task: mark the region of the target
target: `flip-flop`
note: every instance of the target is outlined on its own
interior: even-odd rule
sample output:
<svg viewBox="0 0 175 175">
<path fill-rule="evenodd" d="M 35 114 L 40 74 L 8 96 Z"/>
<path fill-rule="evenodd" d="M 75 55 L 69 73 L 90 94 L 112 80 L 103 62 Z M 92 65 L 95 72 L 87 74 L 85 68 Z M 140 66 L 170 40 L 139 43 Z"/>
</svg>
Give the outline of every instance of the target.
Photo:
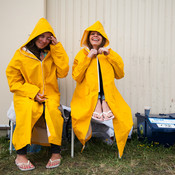
<svg viewBox="0 0 175 175">
<path fill-rule="evenodd" d="M 102 117 L 103 113 L 101 113 L 101 114 L 97 112 L 93 112 L 92 118 L 95 120 L 102 121 L 103 121 Z M 101 117 L 102 118 L 98 118 L 94 117 L 94 113 L 95 114 Z"/>
<path fill-rule="evenodd" d="M 31 167 L 31 165 L 34 165 L 29 161 L 29 159 L 27 163 L 17 163 L 15 159 L 15 163 L 20 170 L 23 171 L 29 171 L 35 169 L 35 166 Z M 29 166 L 29 168 L 21 168 L 24 166 L 26 167 Z"/>
<path fill-rule="evenodd" d="M 110 120 L 114 118 L 114 115 L 113 115 L 110 117 L 106 116 L 110 113 L 112 113 L 112 111 L 110 110 L 107 112 L 103 112 L 103 113 L 106 117 L 103 119 L 106 121 Z M 109 119 L 104 119 L 107 118 Z"/>
<path fill-rule="evenodd" d="M 57 161 L 58 163 L 54 165 L 50 166 L 52 165 L 46 165 L 46 168 L 49 169 L 58 167 L 61 163 L 61 159 L 57 159 L 53 160 L 49 159 L 50 162 L 52 163 Z"/>
</svg>

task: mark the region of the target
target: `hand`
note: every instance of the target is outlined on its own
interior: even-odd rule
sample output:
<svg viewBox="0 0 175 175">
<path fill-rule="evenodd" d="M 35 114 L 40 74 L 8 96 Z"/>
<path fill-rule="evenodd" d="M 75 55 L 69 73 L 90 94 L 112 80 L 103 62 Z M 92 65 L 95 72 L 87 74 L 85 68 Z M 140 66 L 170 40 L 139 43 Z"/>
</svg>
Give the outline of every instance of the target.
<svg viewBox="0 0 175 175">
<path fill-rule="evenodd" d="M 106 48 L 102 47 L 98 49 L 98 54 L 103 54 L 107 56 L 109 54 L 109 50 Z"/>
<path fill-rule="evenodd" d="M 47 99 L 45 98 L 44 97 L 42 94 L 39 93 L 38 92 L 34 99 L 36 101 L 40 103 L 42 103 Z"/>
<path fill-rule="evenodd" d="M 53 36 L 51 36 L 51 44 L 56 45 L 58 43 L 57 39 Z"/>
<path fill-rule="evenodd" d="M 95 57 L 96 57 L 97 53 L 97 50 L 95 49 L 91 49 L 88 55 L 88 57 L 92 58 Z"/>
</svg>

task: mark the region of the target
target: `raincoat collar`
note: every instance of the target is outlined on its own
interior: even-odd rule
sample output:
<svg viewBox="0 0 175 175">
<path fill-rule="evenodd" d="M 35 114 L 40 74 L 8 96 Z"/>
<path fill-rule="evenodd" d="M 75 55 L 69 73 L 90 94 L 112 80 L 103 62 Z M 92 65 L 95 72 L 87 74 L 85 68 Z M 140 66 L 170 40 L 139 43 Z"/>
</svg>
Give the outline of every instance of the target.
<svg viewBox="0 0 175 175">
<path fill-rule="evenodd" d="M 82 37 L 81 41 L 81 45 L 80 43 L 81 47 L 85 46 L 83 47 L 88 47 L 87 40 L 89 38 L 87 38 L 90 31 L 96 31 L 100 33 L 105 39 L 106 37 L 106 42 L 104 46 L 105 47 L 109 45 L 109 40 L 106 34 L 102 24 L 101 25 L 100 21 L 98 21 L 96 22 L 85 30 Z"/>
<path fill-rule="evenodd" d="M 41 18 L 36 25 L 34 29 L 30 35 L 26 43 L 22 45 L 21 49 L 23 47 L 32 40 L 43 33 L 47 32 L 51 32 L 55 38 L 55 34 L 53 29 L 49 23 L 45 18 Z"/>
</svg>

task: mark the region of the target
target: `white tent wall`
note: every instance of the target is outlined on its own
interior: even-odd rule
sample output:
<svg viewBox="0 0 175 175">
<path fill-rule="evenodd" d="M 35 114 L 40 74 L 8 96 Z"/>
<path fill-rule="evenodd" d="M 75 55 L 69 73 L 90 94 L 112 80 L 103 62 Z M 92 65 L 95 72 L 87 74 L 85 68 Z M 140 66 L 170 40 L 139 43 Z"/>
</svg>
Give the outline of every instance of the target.
<svg viewBox="0 0 175 175">
<path fill-rule="evenodd" d="M 61 93 L 61 103 L 69 106 L 70 104 L 74 89 L 76 84 L 71 76 L 73 60 L 75 56 L 80 49 L 80 41 L 84 30 L 98 20 L 103 24 L 110 41 L 110 47 L 123 57 L 125 68 L 125 77 L 120 80 L 116 80 L 116 85 L 124 98 L 131 108 L 132 110 L 134 122 L 136 123 L 135 112 L 144 112 L 144 106 L 151 106 L 151 113 L 170 113 L 175 112 L 175 83 L 174 79 L 175 65 L 175 0 L 47 0 L 47 18 L 55 30 L 59 41 L 63 44 L 69 56 L 70 62 L 70 70 L 68 76 L 64 79 L 59 81 Z"/>
<path fill-rule="evenodd" d="M 0 82 L 0 125 L 8 125 L 7 111 L 10 106 L 11 102 L 13 98 L 13 95 L 14 94 L 10 93 L 9 89 L 5 72 L 7 66 L 14 54 L 17 49 L 25 42 L 26 42 L 30 34 L 38 21 L 41 17 L 45 17 L 46 9 L 46 1 L 44 0 L 14 0 L 0 0 L 0 17 L 1 25 L 0 29 L 1 33 L 1 41 L 0 45 L 1 51 L 0 62 L 1 60 L 0 71 L 0 77 L 1 75 Z"/>
<path fill-rule="evenodd" d="M 71 77 L 73 60 L 75 56 L 80 49 L 80 41 L 84 30 L 98 20 L 103 24 L 110 41 L 110 47 L 123 57 L 125 68 L 125 77 L 120 80 L 116 80 L 116 85 L 122 95 L 131 108 L 134 121 L 136 122 L 134 116 L 136 112 L 143 112 L 144 106 L 151 106 L 151 113 L 168 113 L 175 112 L 175 82 L 173 77 L 175 68 L 175 0 L 36 0 L 29 0 L 25 1 L 21 0 L 0 0 L 0 14 L 2 39 L 1 46 L 1 74 L 0 84 L 1 88 L 0 113 L 0 124 L 8 124 L 8 120 L 6 114 L 12 100 L 12 95 L 9 90 L 5 74 L 5 70 L 16 49 L 27 39 L 39 18 L 45 16 L 53 27 L 58 39 L 64 46 L 69 56 L 70 64 L 70 71 L 66 78 L 58 80 L 60 86 L 61 96 L 61 103 L 70 107 L 70 104 L 76 83 Z"/>
</svg>

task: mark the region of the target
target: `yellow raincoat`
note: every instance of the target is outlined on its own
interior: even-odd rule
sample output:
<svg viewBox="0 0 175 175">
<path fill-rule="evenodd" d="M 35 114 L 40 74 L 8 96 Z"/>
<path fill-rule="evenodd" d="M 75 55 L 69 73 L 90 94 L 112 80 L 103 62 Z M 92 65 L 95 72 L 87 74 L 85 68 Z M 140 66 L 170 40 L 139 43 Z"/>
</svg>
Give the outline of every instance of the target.
<svg viewBox="0 0 175 175">
<path fill-rule="evenodd" d="M 17 50 L 14 56 L 10 62 L 6 70 L 6 73 L 10 90 L 10 91 L 14 93 L 14 105 L 16 116 L 16 127 L 13 136 L 13 143 L 16 150 L 20 149 L 28 144 L 35 143 L 43 145 L 48 146 L 52 143 L 57 145 L 61 145 L 62 137 L 63 119 L 60 112 L 58 108 L 60 104 L 60 94 L 59 92 L 57 78 L 61 78 L 66 77 L 69 69 L 68 61 L 69 63 L 68 57 L 61 43 L 60 42 L 55 45 L 50 44 L 50 50 L 47 54 L 43 61 L 41 61 L 33 54 L 25 49 L 25 45 L 33 39 L 43 33 L 47 32 L 51 32 L 55 38 L 54 31 L 46 19 L 41 18 L 36 25 L 27 42 L 21 47 Z M 43 105 L 33 100 L 38 92 L 44 95 L 47 99 L 45 102 L 45 115 L 46 125 L 44 126 L 42 125 L 39 130 L 35 125 L 40 118 L 43 112 Z"/>
<path fill-rule="evenodd" d="M 72 77 L 76 82 L 76 86 L 71 103 L 71 109 L 72 123 L 74 131 L 77 137 L 84 146 L 87 140 L 90 139 L 91 135 L 86 139 L 88 133 L 92 115 L 95 109 L 97 103 L 99 90 L 98 69 L 97 58 L 92 58 L 92 59 L 87 56 L 89 52 L 88 48 L 83 48 L 75 57 L 72 69 Z M 127 140 L 128 135 L 132 127 L 133 123 L 131 111 L 130 107 L 126 103 L 117 89 L 115 85 L 114 78 L 119 79 L 124 77 L 124 64 L 121 57 L 117 53 L 110 49 L 110 54 L 106 56 L 103 54 L 98 54 L 98 59 L 100 64 L 102 76 L 103 86 L 105 98 L 109 106 L 115 117 L 113 120 L 113 123 L 115 135 L 120 157 L 123 155 L 123 151 Z M 106 38 L 105 48 L 109 44 L 109 40 L 107 36 L 101 23 L 98 20 L 97 22 L 85 30 L 83 36 L 81 40 L 81 46 L 87 46 L 87 39 L 89 31 L 95 31 L 99 32 L 102 36 Z"/>
</svg>

